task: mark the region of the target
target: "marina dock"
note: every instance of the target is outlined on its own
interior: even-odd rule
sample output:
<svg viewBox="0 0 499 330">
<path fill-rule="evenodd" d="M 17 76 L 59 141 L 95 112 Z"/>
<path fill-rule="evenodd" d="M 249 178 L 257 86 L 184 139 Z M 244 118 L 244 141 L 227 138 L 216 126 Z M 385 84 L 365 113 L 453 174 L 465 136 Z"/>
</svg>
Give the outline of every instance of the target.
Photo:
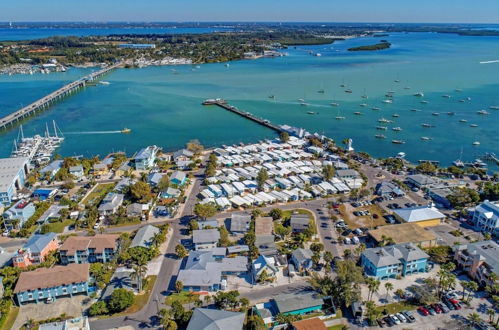
<svg viewBox="0 0 499 330">
<path fill-rule="evenodd" d="M 255 122 L 261 125 L 269 128 L 279 133 L 283 132 L 285 130 L 280 127 L 271 123 L 269 120 L 257 117 L 252 114 L 248 112 L 243 111 L 234 106 L 229 105 L 226 100 L 218 98 L 216 99 L 209 99 L 204 101 L 201 105 L 215 105 L 227 110 L 240 116 Z"/>
<path fill-rule="evenodd" d="M 57 90 L 26 106 L 0 119 L 0 130 L 8 129 L 9 127 L 13 127 L 19 122 L 26 118 L 31 116 L 48 108 L 54 103 L 63 98 L 85 87 L 88 82 L 94 81 L 118 67 L 122 63 L 117 63 L 90 74 L 66 85 Z"/>
</svg>

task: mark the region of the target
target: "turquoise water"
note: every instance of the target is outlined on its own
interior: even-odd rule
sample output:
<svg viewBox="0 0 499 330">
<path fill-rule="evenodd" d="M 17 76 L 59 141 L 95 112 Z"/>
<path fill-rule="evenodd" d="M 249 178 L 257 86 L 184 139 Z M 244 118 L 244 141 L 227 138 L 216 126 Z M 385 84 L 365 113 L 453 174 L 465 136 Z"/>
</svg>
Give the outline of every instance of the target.
<svg viewBox="0 0 499 330">
<path fill-rule="evenodd" d="M 187 34 L 185 33 L 196 34 L 209 33 L 223 31 L 228 31 L 232 29 L 228 28 L 175 28 L 171 27 L 157 28 L 146 27 L 142 28 L 139 27 L 123 28 L 110 27 L 106 28 L 50 28 L 32 27 L 30 28 L 0 28 L 0 41 L 7 41 L 29 40 L 45 38 L 55 36 L 102 36 L 114 34 Z"/>
<path fill-rule="evenodd" d="M 68 137 L 59 151 L 64 155 L 104 155 L 111 151 L 124 150 L 131 153 L 146 145 L 156 144 L 170 151 L 181 147 L 189 140 L 196 138 L 207 146 L 255 141 L 275 136 L 273 132 L 219 108 L 199 105 L 205 98 L 222 97 L 240 108 L 268 119 L 277 124 L 288 124 L 323 133 L 339 141 L 347 137 L 353 138 L 355 148 L 379 157 L 392 156 L 403 150 L 409 160 L 430 159 L 448 164 L 458 158 L 462 148 L 464 160 L 471 160 L 486 152 L 499 152 L 499 111 L 488 108 L 492 105 L 499 105 L 499 63 L 479 64 L 480 61 L 499 60 L 499 37 L 465 37 L 443 34 L 415 33 L 411 34 L 396 34 L 386 37 L 393 45 L 392 49 L 375 52 L 346 52 L 349 47 L 377 42 L 376 38 L 354 39 L 330 45 L 290 48 L 288 57 L 231 62 L 228 68 L 221 64 L 205 64 L 198 69 L 190 66 L 162 67 L 117 70 L 104 79 L 112 84 L 87 88 L 25 124 L 25 134 L 42 132 L 46 122 L 55 119 Z M 29 102 L 56 85 L 55 79 L 62 85 L 74 72 L 64 74 L 0 77 L 0 91 L 3 95 L 0 112 L 5 113 L 18 107 L 19 102 Z M 1 134 L 0 155 L 9 155 L 16 131 Z M 73 134 L 78 132 L 119 130 L 124 127 L 132 128 L 132 134 Z M 393 104 L 381 103 L 389 89 L 395 91 Z M 375 130 L 376 126 L 402 127 L 402 132 Z M 423 105 L 413 94 L 422 90 L 428 103 Z M 381 124 L 376 121 L 382 117 L 396 121 L 392 124 Z M 343 81 L 354 93 L 348 94 L 339 86 Z M 475 113 L 484 108 L 491 114 L 485 117 Z M 391 143 L 392 139 L 404 140 L 407 144 L 397 145 Z M 387 136 L 387 140 L 378 140 L 373 136 L 381 133 Z M 309 106 L 299 106 L 298 98 L 305 99 Z M 308 51 L 321 52 L 321 57 L 311 56 Z M 435 128 L 422 128 L 421 123 L 432 124 Z M 457 101 L 468 97 L 472 100 L 464 104 Z M 421 141 L 422 136 L 432 137 L 432 141 Z M 345 116 L 346 120 L 336 121 L 335 116 Z M 472 146 L 472 141 L 480 141 L 480 147 Z M 337 108 L 330 105 L 333 101 L 341 104 Z M 445 114 L 450 111 L 457 113 L 453 117 Z M 369 103 L 367 108 L 360 107 L 360 103 Z M 382 109 L 376 112 L 370 109 L 374 106 Z M 458 119 L 467 119 L 468 123 L 459 123 Z M 365 93 L 370 97 L 366 100 L 360 97 Z M 452 95 L 450 99 L 442 98 L 444 94 Z M 418 108 L 420 112 L 411 112 L 410 108 Z M 441 116 L 433 116 L 432 112 L 439 112 Z M 469 124 L 477 124 L 478 128 L 471 128 Z M 364 116 L 354 115 L 359 110 Z M 396 112 L 400 118 L 391 117 Z M 324 88 L 324 95 L 317 92 Z M 309 111 L 319 113 L 310 116 Z"/>
</svg>

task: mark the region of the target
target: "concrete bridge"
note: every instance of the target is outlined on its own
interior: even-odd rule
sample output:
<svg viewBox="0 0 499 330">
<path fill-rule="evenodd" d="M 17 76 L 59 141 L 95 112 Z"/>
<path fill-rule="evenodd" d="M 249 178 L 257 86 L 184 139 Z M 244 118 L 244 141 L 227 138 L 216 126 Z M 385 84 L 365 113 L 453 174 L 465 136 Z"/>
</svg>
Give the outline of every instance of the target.
<svg viewBox="0 0 499 330">
<path fill-rule="evenodd" d="M 86 86 L 87 82 L 94 81 L 118 67 L 122 63 L 116 63 L 86 76 L 68 84 L 53 92 L 30 104 L 0 119 L 0 130 L 5 130 L 16 125 L 19 122 L 29 117 L 50 107 L 52 104 L 65 97 L 76 92 Z"/>
</svg>

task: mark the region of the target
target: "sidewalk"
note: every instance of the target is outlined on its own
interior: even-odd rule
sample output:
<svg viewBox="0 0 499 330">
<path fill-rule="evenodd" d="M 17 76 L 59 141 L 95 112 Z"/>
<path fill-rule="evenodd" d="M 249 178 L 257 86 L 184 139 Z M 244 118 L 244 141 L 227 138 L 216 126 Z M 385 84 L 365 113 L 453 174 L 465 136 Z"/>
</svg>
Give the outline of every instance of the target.
<svg viewBox="0 0 499 330">
<path fill-rule="evenodd" d="M 146 277 L 148 276 L 155 275 L 159 275 L 164 258 L 169 244 L 173 234 L 173 229 L 169 228 L 168 234 L 167 234 L 165 242 L 160 246 L 159 250 L 160 254 L 148 263 L 147 268 Z"/>
</svg>

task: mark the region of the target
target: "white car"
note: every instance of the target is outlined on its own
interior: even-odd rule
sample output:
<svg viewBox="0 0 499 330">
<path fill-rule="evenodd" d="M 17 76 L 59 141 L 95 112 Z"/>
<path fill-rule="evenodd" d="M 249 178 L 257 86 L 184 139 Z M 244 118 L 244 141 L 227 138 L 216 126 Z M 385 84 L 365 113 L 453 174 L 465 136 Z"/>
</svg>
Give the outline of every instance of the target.
<svg viewBox="0 0 499 330">
<path fill-rule="evenodd" d="M 101 225 L 100 222 L 99 222 L 95 223 L 95 225 L 93 227 L 93 229 L 98 229 L 100 226 Z"/>
<path fill-rule="evenodd" d="M 401 322 L 399 318 L 392 314 L 390 315 L 389 316 L 396 325 L 401 324 Z"/>
<path fill-rule="evenodd" d="M 407 318 L 402 314 L 400 313 L 396 313 L 395 315 L 401 322 L 405 323 L 407 322 Z"/>
<path fill-rule="evenodd" d="M 2 233 L 3 238 L 4 237 L 8 237 L 10 233 L 10 231 L 6 230 Z"/>
</svg>

